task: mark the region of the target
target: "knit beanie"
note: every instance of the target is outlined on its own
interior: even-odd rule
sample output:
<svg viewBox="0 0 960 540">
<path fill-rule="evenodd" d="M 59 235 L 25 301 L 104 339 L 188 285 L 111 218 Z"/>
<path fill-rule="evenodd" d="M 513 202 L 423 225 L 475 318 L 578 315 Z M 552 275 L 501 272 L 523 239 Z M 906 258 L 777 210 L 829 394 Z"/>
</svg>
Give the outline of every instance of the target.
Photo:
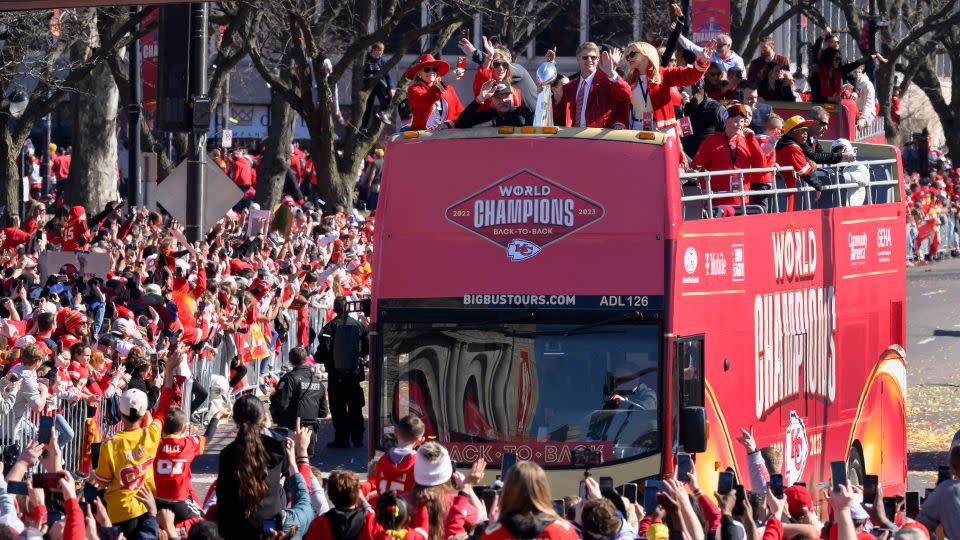
<svg viewBox="0 0 960 540">
<path fill-rule="evenodd" d="M 414 465 L 414 477 L 417 484 L 422 486 L 429 487 L 440 485 L 449 481 L 452 475 L 452 466 L 447 449 L 435 442 L 427 442 L 420 447 L 417 452 L 418 455 Z"/>
</svg>

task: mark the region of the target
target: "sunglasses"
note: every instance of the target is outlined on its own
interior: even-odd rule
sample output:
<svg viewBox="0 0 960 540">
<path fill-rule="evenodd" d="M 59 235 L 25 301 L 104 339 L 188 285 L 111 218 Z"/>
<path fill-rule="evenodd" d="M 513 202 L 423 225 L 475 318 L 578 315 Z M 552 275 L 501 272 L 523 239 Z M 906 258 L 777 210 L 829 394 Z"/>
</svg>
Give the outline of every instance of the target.
<svg viewBox="0 0 960 540">
<path fill-rule="evenodd" d="M 426 66 L 421 70 L 425 73 L 428 73 L 439 72 L 439 68 L 435 66 Z"/>
<path fill-rule="evenodd" d="M 640 55 L 640 51 L 635 50 L 628 52 L 627 57 L 628 59 L 632 59 L 636 57 L 639 53 Z"/>
<path fill-rule="evenodd" d="M 815 122 L 824 126 L 824 127 L 828 127 L 829 126 L 829 122 L 825 122 L 818 120 L 814 120 L 814 122 Z"/>
<path fill-rule="evenodd" d="M 593 55 L 582 55 L 584 56 L 580 56 L 580 59 L 584 61 L 597 61 L 598 57 L 599 56 Z"/>
<path fill-rule="evenodd" d="M 491 66 L 495 69 L 506 69 L 509 65 L 510 64 L 506 62 L 494 61 Z"/>
</svg>

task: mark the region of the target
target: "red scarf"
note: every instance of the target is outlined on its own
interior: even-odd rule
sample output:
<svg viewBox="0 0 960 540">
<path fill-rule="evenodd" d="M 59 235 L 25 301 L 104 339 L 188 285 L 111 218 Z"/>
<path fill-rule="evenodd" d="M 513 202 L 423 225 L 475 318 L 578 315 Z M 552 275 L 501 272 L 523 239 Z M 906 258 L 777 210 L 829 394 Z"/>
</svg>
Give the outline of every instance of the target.
<svg viewBox="0 0 960 540">
<path fill-rule="evenodd" d="M 842 82 L 839 68 L 832 70 L 832 78 L 828 73 L 826 69 L 822 66 L 818 69 L 819 85 L 819 91 L 821 96 L 826 97 L 830 97 L 839 96 L 842 88 Z"/>
</svg>

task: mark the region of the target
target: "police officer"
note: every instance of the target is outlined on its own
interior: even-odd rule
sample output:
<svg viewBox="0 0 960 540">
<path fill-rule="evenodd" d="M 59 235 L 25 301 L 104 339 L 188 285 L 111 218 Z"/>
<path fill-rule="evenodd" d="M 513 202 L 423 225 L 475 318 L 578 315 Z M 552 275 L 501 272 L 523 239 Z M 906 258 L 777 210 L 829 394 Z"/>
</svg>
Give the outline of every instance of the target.
<svg viewBox="0 0 960 540">
<path fill-rule="evenodd" d="M 318 356 L 325 365 L 329 376 L 330 406 L 335 433 L 335 439 L 326 446 L 330 448 L 347 448 L 352 441 L 354 447 L 359 448 L 363 446 L 364 423 L 362 413 L 364 398 L 360 384 L 364 379 L 364 367 L 362 359 L 367 356 L 369 348 L 368 338 L 369 330 L 366 324 L 350 316 L 347 310 L 347 303 L 345 297 L 337 297 L 334 301 L 335 318 L 324 326 L 319 337 Z"/>
<path fill-rule="evenodd" d="M 304 347 L 296 347 L 289 352 L 289 361 L 292 367 L 290 371 L 283 375 L 277 384 L 276 391 L 271 398 L 270 411 L 275 425 L 292 430 L 296 428 L 297 418 L 302 426 L 309 427 L 312 431 L 308 454 L 312 458 L 320 421 L 327 416 L 326 390 L 320 378 L 312 367 L 305 365 L 308 354 Z"/>
</svg>

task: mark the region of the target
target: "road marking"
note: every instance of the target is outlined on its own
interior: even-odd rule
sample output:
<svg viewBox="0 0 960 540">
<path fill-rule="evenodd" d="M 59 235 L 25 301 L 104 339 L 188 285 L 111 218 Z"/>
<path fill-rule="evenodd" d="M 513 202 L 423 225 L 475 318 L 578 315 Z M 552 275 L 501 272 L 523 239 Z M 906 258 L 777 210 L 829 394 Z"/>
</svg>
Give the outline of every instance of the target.
<svg viewBox="0 0 960 540">
<path fill-rule="evenodd" d="M 923 345 L 934 341 L 936 339 L 933 337 L 929 337 L 924 339 L 917 342 L 917 345 Z"/>
<path fill-rule="evenodd" d="M 960 328 L 960 324 L 955 324 L 954 327 L 956 328 Z"/>
<path fill-rule="evenodd" d="M 924 293 L 921 294 L 924 296 L 930 296 L 940 294 L 942 294 L 946 292 L 944 289 L 940 289 L 936 291 L 931 291 Z"/>
</svg>

